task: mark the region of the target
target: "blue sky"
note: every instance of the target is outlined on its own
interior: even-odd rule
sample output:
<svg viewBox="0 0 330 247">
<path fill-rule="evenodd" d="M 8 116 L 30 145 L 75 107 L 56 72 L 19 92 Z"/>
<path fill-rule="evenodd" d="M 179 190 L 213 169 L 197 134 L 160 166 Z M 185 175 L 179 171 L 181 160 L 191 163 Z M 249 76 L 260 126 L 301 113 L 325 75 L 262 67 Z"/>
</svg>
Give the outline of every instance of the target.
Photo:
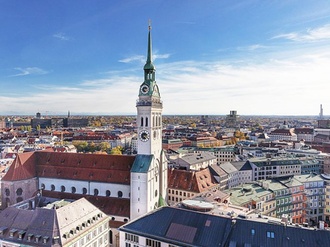
<svg viewBox="0 0 330 247">
<path fill-rule="evenodd" d="M 73 115 L 85 114 L 104 115 L 137 114 L 135 105 L 140 85 L 143 81 L 143 66 L 146 61 L 148 20 L 152 20 L 153 53 L 157 80 L 164 105 L 163 114 L 214 114 L 219 115 L 228 114 L 230 110 L 237 110 L 239 115 L 318 115 L 321 103 L 327 116 L 330 111 L 330 4 L 328 0 L 309 1 L 305 0 L 268 1 L 262 0 L 179 0 L 138 0 L 58 1 L 50 0 L 8 1 L 0 0 L 0 115 L 33 114 L 40 111 L 42 115 L 66 114 L 69 110 Z"/>
</svg>

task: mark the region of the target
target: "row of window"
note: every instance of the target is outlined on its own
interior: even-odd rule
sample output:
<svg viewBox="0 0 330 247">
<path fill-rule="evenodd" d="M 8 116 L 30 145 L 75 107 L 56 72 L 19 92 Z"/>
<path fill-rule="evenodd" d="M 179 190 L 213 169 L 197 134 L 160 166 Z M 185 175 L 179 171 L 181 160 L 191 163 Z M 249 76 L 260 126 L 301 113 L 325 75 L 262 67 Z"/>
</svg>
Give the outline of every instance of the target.
<svg viewBox="0 0 330 247">
<path fill-rule="evenodd" d="M 20 196 L 24 193 L 23 192 L 22 188 L 18 188 L 16 191 L 16 195 L 19 196 Z M 7 188 L 5 188 L 5 194 L 6 196 L 10 196 L 10 190 Z"/>
<path fill-rule="evenodd" d="M 63 184 L 61 187 L 60 185 L 60 191 L 63 192 L 69 192 Z M 77 193 L 77 191 L 76 187 L 72 186 L 70 192 L 73 194 Z M 124 197 L 123 196 L 123 192 L 122 191 L 118 191 L 117 193 L 117 197 L 120 198 Z M 83 187 L 81 193 L 85 195 L 86 195 L 88 191 L 87 188 Z M 98 189 L 94 189 L 93 194 L 94 196 L 98 196 L 99 195 L 99 191 Z M 110 190 L 106 190 L 105 192 L 105 196 L 109 197 L 111 196 L 111 192 Z M 53 183 L 51 186 L 51 191 L 55 191 L 57 189 Z M 43 184 L 41 184 L 41 189 L 45 189 L 45 185 Z"/>
<path fill-rule="evenodd" d="M 274 239 L 275 237 L 275 233 L 271 231 L 268 231 L 266 232 L 267 238 L 271 238 Z M 255 229 L 251 229 L 251 235 L 254 236 L 256 232 Z"/>
<path fill-rule="evenodd" d="M 126 241 L 125 245 L 126 247 L 130 247 L 132 246 L 131 243 L 133 243 L 133 246 L 139 246 L 134 244 L 139 244 L 139 236 L 127 233 L 125 233 L 125 241 Z M 160 247 L 162 242 L 150 239 L 148 239 L 147 237 L 145 246 L 154 247 Z"/>
<path fill-rule="evenodd" d="M 161 126 L 161 116 L 153 116 L 153 120 L 151 128 L 152 127 L 157 127 Z M 140 126 L 143 127 L 148 127 L 149 123 L 149 121 L 148 117 L 141 117 L 140 122 Z"/>
<path fill-rule="evenodd" d="M 168 190 L 169 194 L 178 195 L 186 197 L 186 196 L 189 197 L 194 194 L 187 193 L 183 191 L 179 191 L 172 189 L 173 190 L 170 189 Z"/>
</svg>

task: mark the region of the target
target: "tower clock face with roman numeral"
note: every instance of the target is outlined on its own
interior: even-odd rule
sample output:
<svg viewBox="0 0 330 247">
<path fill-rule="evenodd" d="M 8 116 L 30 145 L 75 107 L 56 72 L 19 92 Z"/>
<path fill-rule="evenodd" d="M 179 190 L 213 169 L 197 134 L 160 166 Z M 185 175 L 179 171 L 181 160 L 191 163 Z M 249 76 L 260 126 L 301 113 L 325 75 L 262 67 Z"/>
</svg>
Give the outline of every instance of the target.
<svg viewBox="0 0 330 247">
<path fill-rule="evenodd" d="M 140 140 L 144 142 L 148 141 L 150 137 L 149 132 L 145 130 L 144 130 L 140 132 L 139 135 Z"/>
</svg>

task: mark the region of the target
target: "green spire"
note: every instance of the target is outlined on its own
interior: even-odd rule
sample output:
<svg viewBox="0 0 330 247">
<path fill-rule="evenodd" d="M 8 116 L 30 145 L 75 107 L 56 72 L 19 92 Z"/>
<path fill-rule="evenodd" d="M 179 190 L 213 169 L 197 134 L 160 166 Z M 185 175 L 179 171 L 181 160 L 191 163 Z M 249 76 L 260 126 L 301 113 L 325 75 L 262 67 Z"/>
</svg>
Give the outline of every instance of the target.
<svg viewBox="0 0 330 247">
<path fill-rule="evenodd" d="M 149 19 L 149 23 L 148 30 L 149 28 L 148 39 L 148 46 L 147 59 L 146 63 L 144 67 L 144 70 L 155 70 L 155 67 L 152 62 L 152 47 L 151 30 L 151 22 Z"/>
</svg>

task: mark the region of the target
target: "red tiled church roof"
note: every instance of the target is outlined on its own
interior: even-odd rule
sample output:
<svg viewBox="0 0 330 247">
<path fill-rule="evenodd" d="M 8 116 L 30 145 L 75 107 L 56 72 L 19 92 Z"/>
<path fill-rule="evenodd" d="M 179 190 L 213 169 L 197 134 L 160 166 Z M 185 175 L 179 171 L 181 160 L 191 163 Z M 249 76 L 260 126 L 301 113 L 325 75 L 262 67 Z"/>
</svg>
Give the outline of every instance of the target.
<svg viewBox="0 0 330 247">
<path fill-rule="evenodd" d="M 38 151 L 36 152 L 32 152 L 19 154 L 3 179 L 3 180 L 10 181 L 22 180 L 38 176 L 38 177 L 55 178 L 62 179 L 95 181 L 102 182 L 113 183 L 130 184 L 130 171 L 136 156 L 117 155 L 95 154 L 65 153 L 42 151 Z"/>
<path fill-rule="evenodd" d="M 7 181 L 15 181 L 29 179 L 35 177 L 36 177 L 36 173 L 35 156 L 33 152 L 28 152 L 26 153 L 22 153 L 18 154 L 7 172 L 3 178 L 2 179 L 2 180 Z"/>
</svg>

